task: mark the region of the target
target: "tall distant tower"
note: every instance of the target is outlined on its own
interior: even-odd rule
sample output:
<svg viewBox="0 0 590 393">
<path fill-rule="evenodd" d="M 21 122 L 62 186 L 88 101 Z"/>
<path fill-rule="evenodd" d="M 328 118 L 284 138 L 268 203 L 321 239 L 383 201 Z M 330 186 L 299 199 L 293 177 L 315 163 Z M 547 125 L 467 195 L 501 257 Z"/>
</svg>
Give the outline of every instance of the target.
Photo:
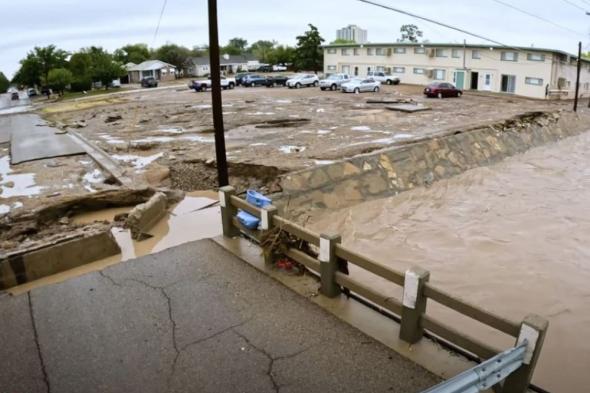
<svg viewBox="0 0 590 393">
<path fill-rule="evenodd" d="M 349 40 L 354 41 L 359 44 L 367 43 L 367 30 L 362 29 L 356 25 L 348 25 L 348 26 L 337 30 L 336 35 L 337 39 Z"/>
</svg>

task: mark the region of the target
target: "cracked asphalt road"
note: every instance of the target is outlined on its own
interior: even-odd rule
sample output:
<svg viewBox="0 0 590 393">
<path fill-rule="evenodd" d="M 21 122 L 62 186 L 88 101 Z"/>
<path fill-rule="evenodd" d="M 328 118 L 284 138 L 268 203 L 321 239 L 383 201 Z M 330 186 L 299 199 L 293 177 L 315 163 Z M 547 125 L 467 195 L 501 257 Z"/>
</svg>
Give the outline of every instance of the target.
<svg viewBox="0 0 590 393">
<path fill-rule="evenodd" d="M 187 244 L 54 285 L 37 289 L 20 297 L 0 296 L 0 391 L 33 393 L 38 392 L 310 392 L 418 392 L 438 382 L 438 378 L 329 314 L 307 300 L 254 269 L 208 239 Z"/>
</svg>

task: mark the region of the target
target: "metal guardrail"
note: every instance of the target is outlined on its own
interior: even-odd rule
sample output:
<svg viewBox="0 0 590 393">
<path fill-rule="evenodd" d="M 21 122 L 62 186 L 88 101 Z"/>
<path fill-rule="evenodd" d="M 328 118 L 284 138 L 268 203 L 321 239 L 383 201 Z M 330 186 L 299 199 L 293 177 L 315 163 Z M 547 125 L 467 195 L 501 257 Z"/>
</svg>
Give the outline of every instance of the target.
<svg viewBox="0 0 590 393">
<path fill-rule="evenodd" d="M 477 393 L 486 390 L 503 381 L 523 364 L 528 342 L 525 340 L 519 345 L 503 352 L 480 364 L 442 383 L 424 391 L 421 393 Z"/>
<path fill-rule="evenodd" d="M 320 276 L 320 294 L 332 298 L 339 296 L 344 287 L 370 303 L 399 317 L 400 321 L 400 339 L 410 344 L 417 343 L 427 333 L 466 351 L 482 361 L 492 358 L 502 352 L 486 343 L 464 334 L 455 328 L 438 321 L 426 314 L 427 303 L 429 299 L 507 335 L 517 338 L 517 348 L 526 342 L 525 360 L 503 383 L 501 393 L 524 393 L 529 386 L 542 346 L 549 322 L 536 315 L 528 315 L 522 322 L 517 323 L 501 317 L 456 297 L 429 283 L 430 272 L 418 267 L 410 268 L 405 272 L 401 272 L 364 256 L 343 246 L 339 235 L 331 234 L 319 234 L 279 216 L 276 207 L 270 206 L 259 208 L 236 196 L 234 188 L 229 186 L 220 189 L 219 193 L 224 237 L 233 237 L 244 234 L 256 241 L 260 242 L 265 233 L 277 227 L 296 238 L 320 249 L 317 255 L 294 248 L 285 251 L 286 255 Z M 401 300 L 386 296 L 356 278 L 340 272 L 338 266 L 343 261 L 353 264 L 403 288 L 403 296 Z M 260 218 L 260 230 L 251 230 L 242 226 L 236 217 L 238 208 Z M 273 256 L 265 254 L 265 263 L 273 264 Z"/>
</svg>

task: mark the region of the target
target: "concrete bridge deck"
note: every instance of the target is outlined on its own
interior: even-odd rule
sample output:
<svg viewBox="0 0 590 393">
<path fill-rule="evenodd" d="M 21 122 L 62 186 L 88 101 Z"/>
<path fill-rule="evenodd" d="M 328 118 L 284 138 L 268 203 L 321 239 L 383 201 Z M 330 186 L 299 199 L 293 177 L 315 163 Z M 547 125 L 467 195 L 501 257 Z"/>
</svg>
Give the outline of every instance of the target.
<svg viewBox="0 0 590 393">
<path fill-rule="evenodd" d="M 173 248 L 54 285 L 38 288 L 19 296 L 0 295 L 0 390 L 14 392 L 271 392 L 417 392 L 436 383 L 438 378 L 388 348 L 329 314 L 316 305 L 251 267 L 210 240 L 202 240 Z"/>
</svg>

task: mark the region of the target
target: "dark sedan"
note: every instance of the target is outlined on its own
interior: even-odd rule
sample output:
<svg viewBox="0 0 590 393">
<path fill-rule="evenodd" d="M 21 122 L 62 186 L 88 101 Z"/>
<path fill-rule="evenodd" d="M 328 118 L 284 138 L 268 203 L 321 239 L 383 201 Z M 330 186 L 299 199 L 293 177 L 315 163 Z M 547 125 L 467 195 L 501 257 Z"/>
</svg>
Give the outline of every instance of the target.
<svg viewBox="0 0 590 393">
<path fill-rule="evenodd" d="M 259 75 L 248 75 L 242 79 L 242 85 L 246 87 L 248 87 L 261 86 L 266 85 L 266 78 Z"/>
<path fill-rule="evenodd" d="M 244 78 L 250 75 L 252 75 L 252 73 L 244 72 L 239 73 L 235 74 L 236 85 L 238 86 L 242 84 Z"/>
<path fill-rule="evenodd" d="M 141 86 L 144 87 L 158 87 L 158 81 L 153 77 L 148 77 L 141 80 Z"/>
<path fill-rule="evenodd" d="M 427 86 L 424 90 L 424 94 L 428 97 L 436 97 L 440 98 L 449 97 L 459 97 L 463 94 L 462 90 L 458 89 L 453 85 L 449 83 L 443 82 L 436 82 Z"/>
<path fill-rule="evenodd" d="M 266 78 L 266 87 L 282 86 L 286 86 L 286 83 L 289 78 L 290 77 L 279 75 L 275 76 L 270 76 Z"/>
</svg>

